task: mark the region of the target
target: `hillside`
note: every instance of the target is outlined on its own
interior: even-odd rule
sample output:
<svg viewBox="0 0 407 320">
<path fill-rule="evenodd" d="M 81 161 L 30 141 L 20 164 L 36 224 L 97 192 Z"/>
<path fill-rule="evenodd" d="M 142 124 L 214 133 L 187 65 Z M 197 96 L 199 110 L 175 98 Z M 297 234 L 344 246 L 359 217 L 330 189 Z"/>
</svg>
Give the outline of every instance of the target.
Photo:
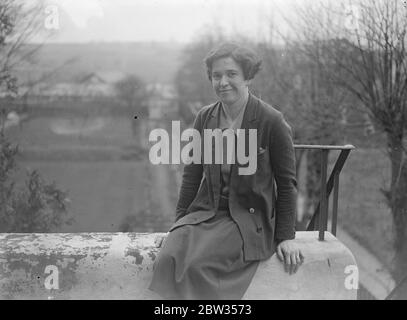
<svg viewBox="0 0 407 320">
<path fill-rule="evenodd" d="M 58 83 L 59 82 L 71 82 L 85 74 L 93 72 L 98 72 L 107 74 L 124 73 L 135 74 L 141 78 L 146 82 L 156 82 L 167 83 L 171 82 L 180 63 L 180 58 L 183 46 L 175 43 L 153 43 L 97 43 L 75 44 L 46 44 L 41 47 L 37 53 L 34 65 L 21 67 L 17 74 L 21 83 L 38 79 L 43 74 L 59 68 L 52 77 L 47 79 L 48 82 Z"/>
</svg>

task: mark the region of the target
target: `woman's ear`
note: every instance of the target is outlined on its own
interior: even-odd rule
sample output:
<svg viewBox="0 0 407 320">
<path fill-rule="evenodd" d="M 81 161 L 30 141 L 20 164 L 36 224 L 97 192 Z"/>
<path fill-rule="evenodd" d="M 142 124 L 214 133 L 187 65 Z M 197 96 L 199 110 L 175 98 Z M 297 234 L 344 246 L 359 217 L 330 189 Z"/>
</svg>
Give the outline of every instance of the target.
<svg viewBox="0 0 407 320">
<path fill-rule="evenodd" d="M 247 88 L 248 87 L 251 85 L 252 81 L 252 79 L 248 79 L 250 80 L 245 80 Z"/>
</svg>

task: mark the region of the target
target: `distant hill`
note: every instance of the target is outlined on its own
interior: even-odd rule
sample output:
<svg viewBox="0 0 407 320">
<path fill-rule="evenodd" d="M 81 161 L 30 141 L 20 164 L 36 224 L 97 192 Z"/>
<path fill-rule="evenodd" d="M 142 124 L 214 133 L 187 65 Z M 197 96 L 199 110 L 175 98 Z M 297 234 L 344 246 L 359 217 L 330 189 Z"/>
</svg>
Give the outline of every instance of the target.
<svg viewBox="0 0 407 320">
<path fill-rule="evenodd" d="M 183 45 L 175 43 L 161 43 L 154 42 L 150 43 L 97 43 L 75 44 L 45 44 L 40 48 L 35 57 L 35 65 L 21 67 L 17 74 L 21 83 L 40 78 L 42 74 L 47 73 L 60 67 L 53 75 L 52 78 L 47 78 L 47 82 L 57 83 L 60 82 L 73 82 L 85 75 L 94 72 L 99 72 L 107 74 L 122 73 L 135 74 L 148 83 L 154 82 L 167 83 L 171 82 L 180 64 L 180 58 L 182 53 Z"/>
</svg>

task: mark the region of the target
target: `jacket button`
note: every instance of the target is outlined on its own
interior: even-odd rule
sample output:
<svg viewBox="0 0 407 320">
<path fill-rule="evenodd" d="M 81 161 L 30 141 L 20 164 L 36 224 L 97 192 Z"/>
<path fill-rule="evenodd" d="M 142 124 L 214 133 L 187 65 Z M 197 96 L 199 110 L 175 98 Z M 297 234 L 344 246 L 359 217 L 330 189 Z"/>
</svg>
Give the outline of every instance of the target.
<svg viewBox="0 0 407 320">
<path fill-rule="evenodd" d="M 262 227 L 258 227 L 257 229 L 257 233 L 261 233 L 262 229 Z"/>
<path fill-rule="evenodd" d="M 250 208 L 249 211 L 250 214 L 254 214 L 255 210 L 254 208 Z"/>
</svg>

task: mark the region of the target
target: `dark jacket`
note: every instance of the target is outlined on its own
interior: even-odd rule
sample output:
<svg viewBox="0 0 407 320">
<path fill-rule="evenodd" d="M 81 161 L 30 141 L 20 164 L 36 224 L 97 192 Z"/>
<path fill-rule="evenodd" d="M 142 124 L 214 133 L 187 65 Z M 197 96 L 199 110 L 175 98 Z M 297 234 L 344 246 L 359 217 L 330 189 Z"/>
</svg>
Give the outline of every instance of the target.
<svg viewBox="0 0 407 320">
<path fill-rule="evenodd" d="M 245 260 L 259 260 L 268 258 L 274 253 L 276 240 L 295 239 L 296 183 L 296 176 L 295 155 L 290 128 L 284 119 L 281 113 L 261 100 L 250 94 L 241 127 L 242 129 L 257 129 L 257 171 L 251 175 L 238 175 L 238 164 L 232 165 L 231 172 L 229 195 L 229 207 L 231 216 L 238 226 L 244 242 L 244 254 Z M 176 221 L 170 230 L 185 224 L 197 224 L 214 216 L 219 203 L 220 193 L 220 164 L 201 164 L 195 164 L 185 165 L 180 193 L 176 211 Z M 217 116 L 220 106 L 219 102 L 200 109 L 193 126 L 203 135 L 203 129 L 217 129 Z M 246 134 L 246 150 L 248 150 L 248 130 L 245 130 Z"/>
</svg>

